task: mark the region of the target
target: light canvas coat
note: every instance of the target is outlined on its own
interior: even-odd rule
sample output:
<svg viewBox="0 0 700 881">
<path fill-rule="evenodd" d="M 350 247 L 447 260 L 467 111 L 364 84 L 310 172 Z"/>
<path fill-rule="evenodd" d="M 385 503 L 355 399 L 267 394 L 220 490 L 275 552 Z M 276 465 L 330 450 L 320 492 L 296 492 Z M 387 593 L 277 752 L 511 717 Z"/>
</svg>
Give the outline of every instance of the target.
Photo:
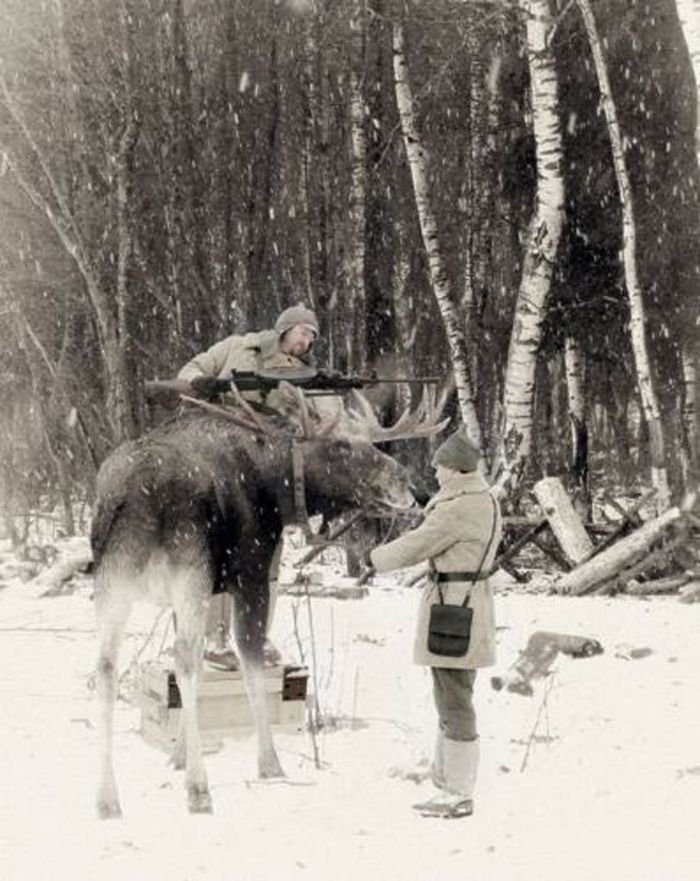
<svg viewBox="0 0 700 881">
<path fill-rule="evenodd" d="M 253 332 L 242 335 L 232 335 L 216 343 L 206 351 L 197 355 L 181 368 L 178 374 L 178 379 L 191 380 L 201 376 L 228 377 L 232 370 L 243 371 L 255 371 L 265 368 L 292 368 L 306 366 L 308 362 L 294 356 L 281 352 L 279 346 L 280 338 L 278 333 L 272 329 L 259 332 Z M 265 403 L 276 409 L 282 409 L 284 397 L 277 389 L 266 396 Z M 243 396 L 249 400 L 259 401 L 263 398 L 259 392 L 246 392 Z"/>
<path fill-rule="evenodd" d="M 485 554 L 482 570 L 487 571 L 491 568 L 501 537 L 501 515 L 484 479 L 477 471 L 466 474 L 453 474 L 426 506 L 424 520 L 417 528 L 391 542 L 376 548 L 371 552 L 371 561 L 376 570 L 380 572 L 406 567 L 429 560 L 438 572 L 462 571 L 471 572 L 477 570 Z M 457 658 L 434 655 L 427 650 L 429 607 L 439 601 L 437 585 L 432 581 L 424 588 L 419 609 L 413 658 L 417 664 L 439 667 L 472 669 L 492 665 L 495 661 L 495 622 L 493 592 L 488 580 L 481 580 L 471 585 L 467 582 L 447 582 L 440 585 L 445 603 L 461 604 L 468 593 L 473 613 L 471 641 L 467 655 Z"/>
</svg>

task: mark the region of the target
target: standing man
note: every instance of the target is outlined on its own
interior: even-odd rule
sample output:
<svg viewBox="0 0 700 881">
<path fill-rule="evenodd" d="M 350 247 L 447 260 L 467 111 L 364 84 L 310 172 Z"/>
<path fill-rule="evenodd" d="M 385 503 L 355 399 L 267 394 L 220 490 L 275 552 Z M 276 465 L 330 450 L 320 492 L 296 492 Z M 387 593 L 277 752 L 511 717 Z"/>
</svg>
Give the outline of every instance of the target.
<svg viewBox="0 0 700 881">
<path fill-rule="evenodd" d="M 414 662 L 431 667 L 434 697 L 438 718 L 438 729 L 431 776 L 437 791 L 433 797 L 413 807 L 424 816 L 447 817 L 469 816 L 473 811 L 473 797 L 479 758 L 479 743 L 473 699 L 473 688 L 477 669 L 495 663 L 495 627 L 493 594 L 488 577 L 501 536 L 501 517 L 498 505 L 477 468 L 479 453 L 461 427 L 436 450 L 432 461 L 440 488 L 426 506 L 424 520 L 417 528 L 391 542 L 371 550 L 367 561 L 379 572 L 410 566 L 426 560 L 430 562 L 431 578 L 422 595 L 414 649 Z M 460 610 L 445 626 L 443 612 L 453 613 L 455 606 Z M 433 606 L 440 606 L 441 625 L 433 612 Z M 456 637 L 457 644 L 444 646 Z"/>
<path fill-rule="evenodd" d="M 293 369 L 309 365 L 312 345 L 319 333 L 319 325 L 315 313 L 301 304 L 283 310 L 272 329 L 230 336 L 218 342 L 206 351 L 197 355 L 181 368 L 177 378 L 191 381 L 203 377 L 229 377 L 232 370 L 245 371 L 257 371 L 263 369 Z M 205 660 L 217 669 L 232 670 L 238 669 L 238 660 L 231 645 L 232 599 L 227 592 L 212 597 L 207 622 Z M 268 626 L 273 614 L 282 544 L 280 540 L 270 568 L 270 607 Z M 265 646 L 266 660 L 272 664 L 280 661 L 279 654 L 268 640 Z M 282 403 L 277 390 L 273 390 L 265 397 L 265 403 L 273 408 Z M 251 400 L 264 400 L 261 392 L 246 392 L 244 396 Z"/>
</svg>

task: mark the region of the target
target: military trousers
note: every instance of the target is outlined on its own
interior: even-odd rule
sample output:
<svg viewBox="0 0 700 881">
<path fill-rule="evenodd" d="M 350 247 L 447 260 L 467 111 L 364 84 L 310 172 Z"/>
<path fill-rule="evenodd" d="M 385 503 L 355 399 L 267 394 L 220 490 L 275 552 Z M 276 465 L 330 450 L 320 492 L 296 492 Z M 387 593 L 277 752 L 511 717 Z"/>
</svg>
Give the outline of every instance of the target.
<svg viewBox="0 0 700 881">
<path fill-rule="evenodd" d="M 476 715 L 473 704 L 473 689 L 477 671 L 473 669 L 466 669 L 431 667 L 434 700 L 438 716 L 440 730 L 447 739 L 459 741 L 471 741 L 477 739 Z"/>
</svg>

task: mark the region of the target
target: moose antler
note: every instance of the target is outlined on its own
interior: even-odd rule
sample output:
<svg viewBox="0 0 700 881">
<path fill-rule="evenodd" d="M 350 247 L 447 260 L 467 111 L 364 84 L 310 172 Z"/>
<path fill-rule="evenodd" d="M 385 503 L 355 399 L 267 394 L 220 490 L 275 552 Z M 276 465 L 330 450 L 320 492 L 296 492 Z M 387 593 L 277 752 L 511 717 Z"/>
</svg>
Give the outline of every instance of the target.
<svg viewBox="0 0 700 881">
<path fill-rule="evenodd" d="M 355 389 L 351 393 L 352 401 L 345 411 L 344 425 L 352 435 L 373 443 L 379 443 L 393 440 L 429 437 L 442 431 L 449 422 L 449 417 L 438 422 L 435 418 L 435 398 L 425 387 L 421 401 L 413 412 L 408 406 L 393 425 L 385 427 L 380 424 L 372 406 L 365 396 Z"/>
<path fill-rule="evenodd" d="M 282 409 L 290 422 L 297 425 L 301 436 L 305 438 L 324 437 L 335 433 L 337 427 L 343 412 L 342 406 L 330 413 L 319 412 L 318 408 L 311 408 L 307 399 L 299 388 L 291 383 L 281 382 L 278 388 L 284 393 Z"/>
</svg>

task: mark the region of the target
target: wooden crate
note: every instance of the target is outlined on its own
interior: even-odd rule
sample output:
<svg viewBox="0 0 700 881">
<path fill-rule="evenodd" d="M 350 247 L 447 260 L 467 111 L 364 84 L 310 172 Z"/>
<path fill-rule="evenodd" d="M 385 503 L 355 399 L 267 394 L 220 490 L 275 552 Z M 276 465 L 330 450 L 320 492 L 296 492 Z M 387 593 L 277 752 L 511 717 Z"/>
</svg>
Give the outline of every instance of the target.
<svg viewBox="0 0 700 881">
<path fill-rule="evenodd" d="M 198 692 L 198 720 L 204 748 L 211 748 L 224 737 L 247 735 L 253 730 L 253 718 L 240 671 L 220 671 L 205 669 L 200 678 Z M 181 711 L 180 695 L 173 669 L 159 664 L 148 664 L 141 667 L 138 693 L 141 712 L 141 734 L 147 740 L 169 751 L 173 747 L 179 730 Z M 289 666 L 277 666 L 265 669 L 265 688 L 270 720 L 275 729 L 298 731 L 304 726 L 308 669 Z"/>
</svg>

